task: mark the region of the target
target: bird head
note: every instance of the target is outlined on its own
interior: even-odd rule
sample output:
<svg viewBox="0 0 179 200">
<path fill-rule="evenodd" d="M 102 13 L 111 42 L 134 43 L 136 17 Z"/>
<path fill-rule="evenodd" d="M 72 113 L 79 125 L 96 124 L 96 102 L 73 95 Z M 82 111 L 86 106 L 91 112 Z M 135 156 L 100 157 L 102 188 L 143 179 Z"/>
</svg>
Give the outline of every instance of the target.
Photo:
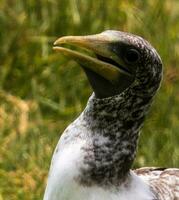
<svg viewBox="0 0 179 200">
<path fill-rule="evenodd" d="M 53 49 L 62 53 L 70 58 L 75 60 L 84 70 L 94 91 L 96 97 L 100 99 L 114 96 L 120 94 L 128 88 L 133 87 L 138 88 L 146 90 L 145 93 L 152 93 L 156 91 L 159 86 L 161 80 L 162 74 L 162 63 L 160 57 L 156 51 L 147 41 L 140 37 L 135 35 L 119 31 L 108 30 L 96 35 L 78 36 L 67 36 L 59 38 L 55 41 Z M 62 44 L 69 44 L 74 45 L 78 47 L 84 48 L 93 52 L 94 56 L 90 56 L 68 48 L 61 47 Z"/>
</svg>

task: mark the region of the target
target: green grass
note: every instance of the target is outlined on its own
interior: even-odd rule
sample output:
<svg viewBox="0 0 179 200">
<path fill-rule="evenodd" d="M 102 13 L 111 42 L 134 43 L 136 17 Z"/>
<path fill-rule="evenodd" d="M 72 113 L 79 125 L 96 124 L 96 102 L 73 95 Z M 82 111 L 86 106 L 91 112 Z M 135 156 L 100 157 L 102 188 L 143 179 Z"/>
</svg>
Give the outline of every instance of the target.
<svg viewBox="0 0 179 200">
<path fill-rule="evenodd" d="M 109 29 L 114 29 L 126 31 L 141 35 L 152 43 L 161 55 L 165 67 L 163 84 L 158 94 L 142 131 L 135 167 L 146 166 L 152 166 L 179 167 L 179 35 L 179 0 L 147 0 L 141 1 L 133 0 L 97 0 L 58 0 L 31 0 L 27 1 L 19 0 L 0 0 L 0 6 L 0 124 L 0 200 L 38 200 L 42 199 L 46 179 L 53 150 L 63 129 L 82 111 L 91 92 L 90 86 L 84 74 L 75 62 L 71 61 L 52 51 L 53 43 L 57 37 L 64 35 L 80 35 L 97 33 Z"/>
</svg>

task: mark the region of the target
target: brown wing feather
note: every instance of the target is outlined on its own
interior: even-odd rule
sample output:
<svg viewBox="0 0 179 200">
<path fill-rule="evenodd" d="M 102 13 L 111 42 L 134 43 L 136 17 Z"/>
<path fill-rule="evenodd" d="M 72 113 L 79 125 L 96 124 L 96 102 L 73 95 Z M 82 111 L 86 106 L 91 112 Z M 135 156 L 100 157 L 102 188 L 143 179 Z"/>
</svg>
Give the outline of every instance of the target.
<svg viewBox="0 0 179 200">
<path fill-rule="evenodd" d="M 148 181 L 152 190 L 155 194 L 157 198 L 157 200 L 179 200 L 179 169 L 171 168 L 165 169 L 167 168 L 157 168 L 153 167 L 149 168 L 150 167 L 144 167 L 146 168 L 142 168 L 134 170 L 134 171 L 137 175 L 143 179 Z"/>
</svg>

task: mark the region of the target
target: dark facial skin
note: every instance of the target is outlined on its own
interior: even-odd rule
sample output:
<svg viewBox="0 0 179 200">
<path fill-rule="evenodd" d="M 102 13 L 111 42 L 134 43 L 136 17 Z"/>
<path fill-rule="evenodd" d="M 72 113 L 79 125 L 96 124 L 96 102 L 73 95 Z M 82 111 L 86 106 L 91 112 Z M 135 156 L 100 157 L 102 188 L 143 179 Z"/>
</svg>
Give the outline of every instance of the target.
<svg viewBox="0 0 179 200">
<path fill-rule="evenodd" d="M 91 86 L 92 87 L 96 97 L 99 98 L 105 98 L 117 95 L 118 94 L 125 90 L 126 88 L 130 86 L 133 81 L 133 78 L 126 75 L 122 75 L 116 84 L 112 83 L 102 77 L 89 69 L 88 69 L 84 67 L 83 68 L 87 76 Z"/>
<path fill-rule="evenodd" d="M 112 60 L 106 58 L 98 55 L 96 55 L 99 60 L 105 61 L 115 65 L 118 67 L 128 71 L 131 75 L 132 76 L 129 76 L 125 74 L 121 74 L 117 81 L 113 83 L 105 79 L 91 70 L 87 68 L 82 66 L 87 76 L 91 86 L 97 98 L 105 98 L 109 97 L 114 96 L 121 93 L 122 92 L 132 84 L 135 78 L 135 70 L 137 67 L 137 62 L 140 58 L 140 54 L 138 50 L 132 46 L 121 43 L 122 44 L 114 43 L 113 43 L 108 45 L 108 47 L 110 50 L 115 52 L 118 57 L 122 58 L 127 67 L 121 66 L 120 66 Z"/>
</svg>

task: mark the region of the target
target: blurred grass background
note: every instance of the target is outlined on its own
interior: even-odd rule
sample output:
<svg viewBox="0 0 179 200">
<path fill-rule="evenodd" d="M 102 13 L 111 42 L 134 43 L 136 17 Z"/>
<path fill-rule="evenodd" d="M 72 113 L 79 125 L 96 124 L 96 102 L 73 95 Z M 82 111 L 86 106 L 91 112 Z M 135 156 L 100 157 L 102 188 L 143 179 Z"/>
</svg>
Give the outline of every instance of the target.
<svg viewBox="0 0 179 200">
<path fill-rule="evenodd" d="M 99 33 L 104 30 L 113 29 L 131 32 L 141 35 L 152 43 L 160 53 L 165 67 L 163 84 L 158 94 L 142 131 L 137 158 L 134 167 L 147 166 L 158 166 L 179 167 L 179 33 L 179 0 L 173 0 L 96 0 L 30 0 L 26 1 L 20 0 L 0 0 L 0 7 L 0 121 L 0 200 L 38 200 L 42 199 L 51 158 L 53 150 L 64 128 L 82 111 L 91 92 L 90 87 L 84 74 L 75 62 L 71 61 L 52 51 L 53 43 L 57 37 L 65 35 L 79 35 Z"/>
</svg>

